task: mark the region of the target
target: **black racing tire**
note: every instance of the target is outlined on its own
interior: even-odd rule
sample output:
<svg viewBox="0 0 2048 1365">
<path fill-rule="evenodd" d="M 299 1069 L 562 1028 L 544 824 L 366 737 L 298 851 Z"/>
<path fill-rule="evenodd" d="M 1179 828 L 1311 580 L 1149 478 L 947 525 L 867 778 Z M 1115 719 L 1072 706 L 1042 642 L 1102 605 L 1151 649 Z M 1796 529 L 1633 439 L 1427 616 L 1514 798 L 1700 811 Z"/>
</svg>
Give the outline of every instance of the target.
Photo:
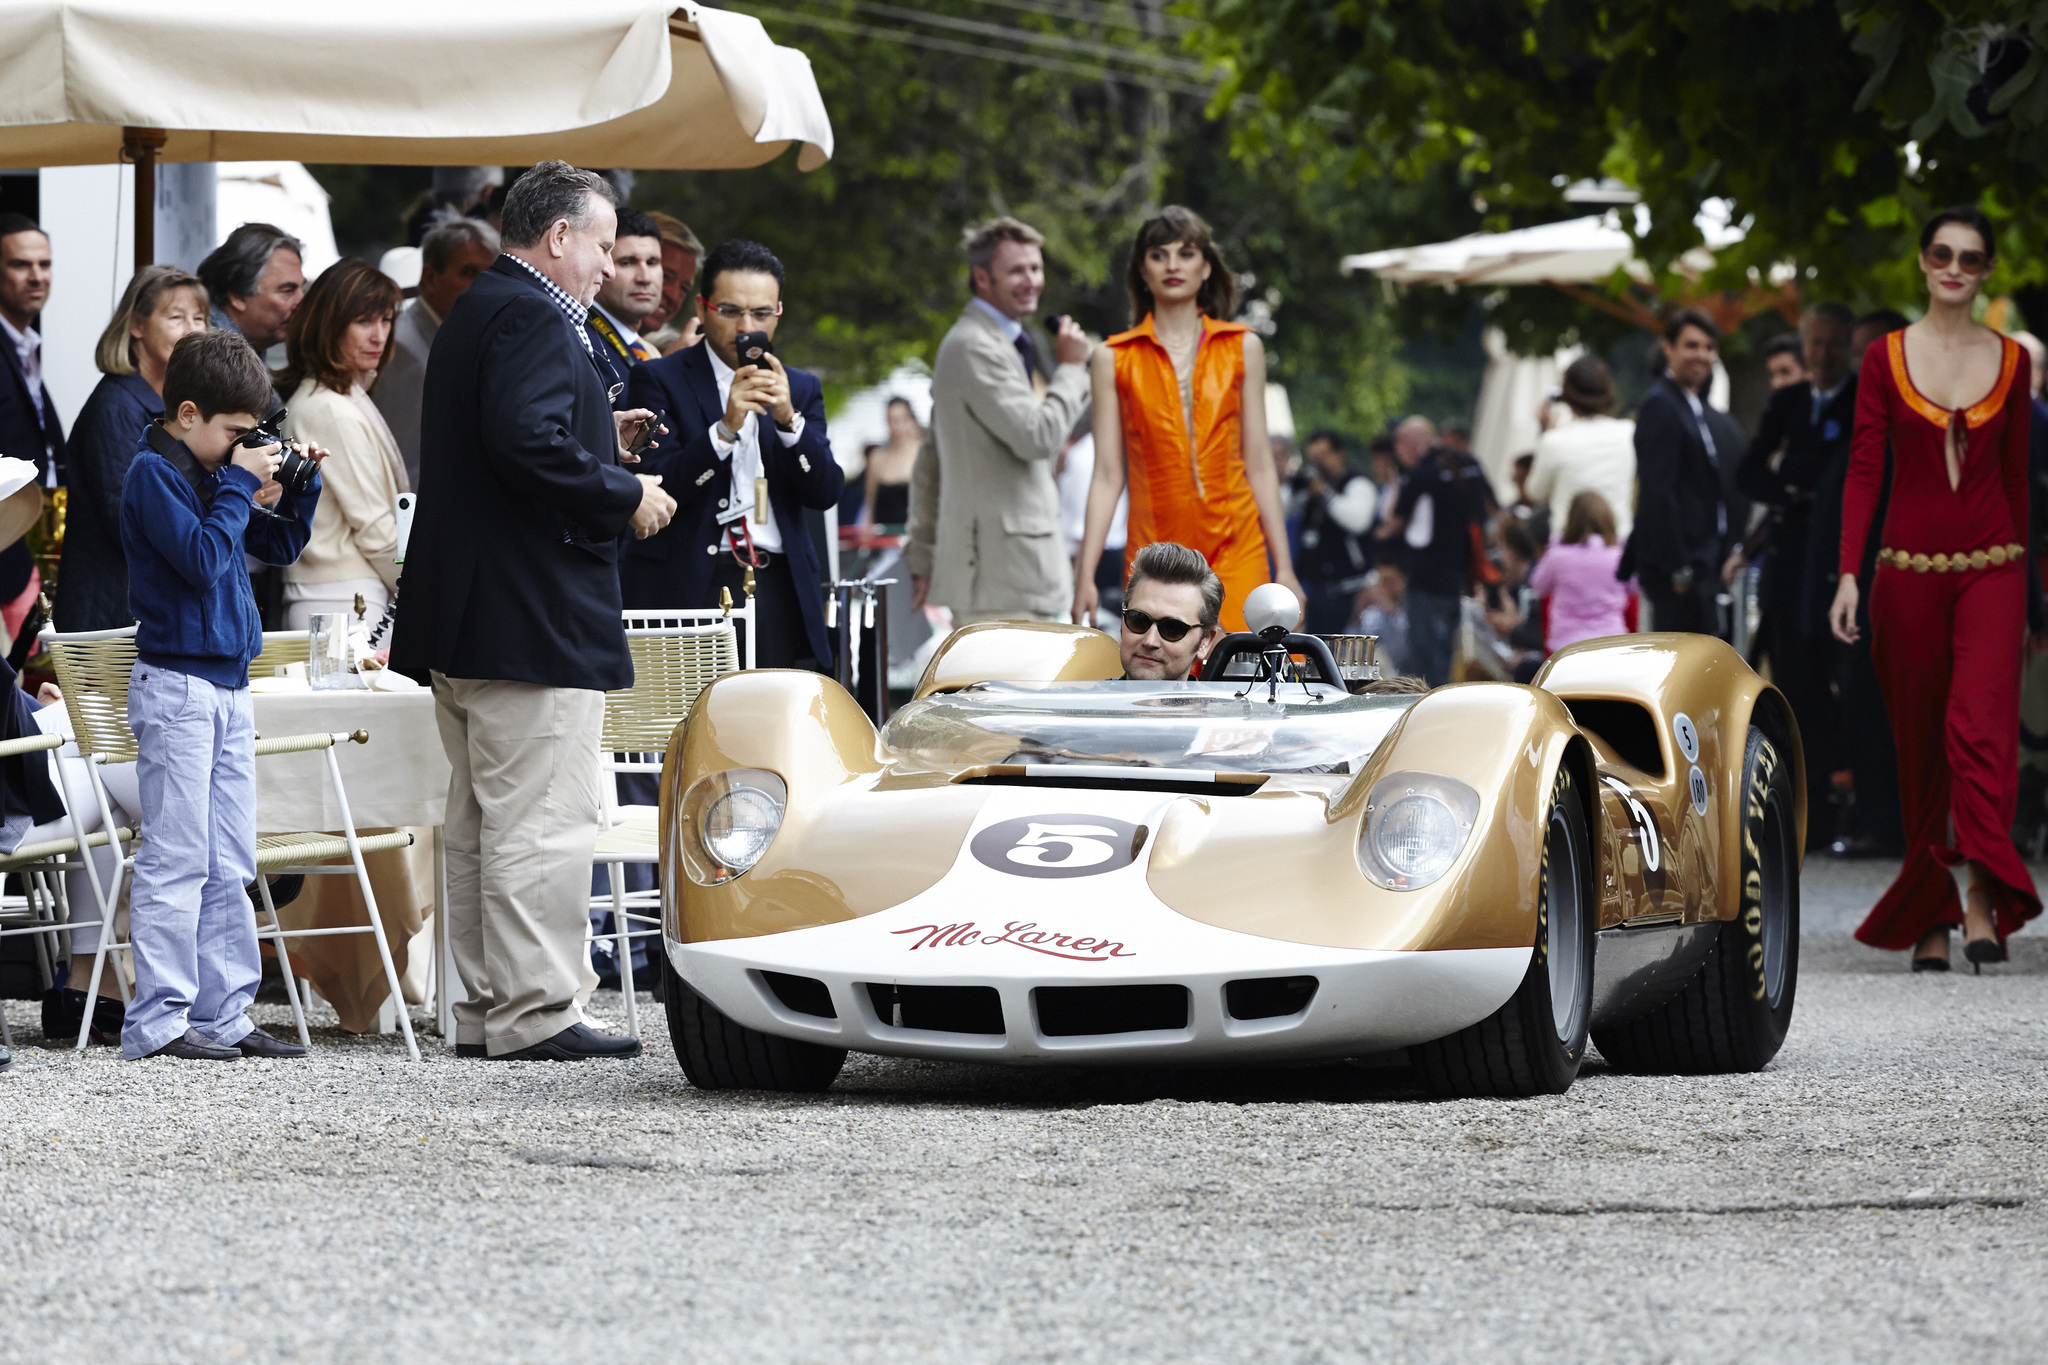
<svg viewBox="0 0 2048 1365">
<path fill-rule="evenodd" d="M 663 951 L 662 983 L 673 1048 L 687 1078 L 699 1090 L 743 1089 L 788 1092 L 815 1092 L 827 1089 L 837 1077 L 846 1059 L 846 1051 L 775 1036 L 743 1026 L 723 1014 L 676 973 Z"/>
<path fill-rule="evenodd" d="M 1593 1037 L 1602 1056 L 1619 1071 L 1642 1074 L 1706 1074 L 1760 1071 L 1777 1053 L 1789 1029 L 1796 994 L 1799 932 L 1799 857 L 1793 769 L 1779 743 L 1752 724 L 1745 746 L 1740 789 L 1743 803 L 1740 904 L 1737 918 L 1723 922 L 1696 976 L 1677 997 L 1645 1015 L 1603 1026 Z"/>
<path fill-rule="evenodd" d="M 1559 769 L 1546 819 L 1535 938 L 1529 967 L 1514 995 L 1491 1016 L 1452 1035 L 1410 1049 L 1411 1064 L 1425 1089 L 1441 1097 L 1522 1097 L 1566 1092 L 1576 1077 L 1586 1050 L 1591 1006 L 1596 899 L 1592 877 L 1592 851 L 1586 815 L 1570 768 Z"/>
</svg>

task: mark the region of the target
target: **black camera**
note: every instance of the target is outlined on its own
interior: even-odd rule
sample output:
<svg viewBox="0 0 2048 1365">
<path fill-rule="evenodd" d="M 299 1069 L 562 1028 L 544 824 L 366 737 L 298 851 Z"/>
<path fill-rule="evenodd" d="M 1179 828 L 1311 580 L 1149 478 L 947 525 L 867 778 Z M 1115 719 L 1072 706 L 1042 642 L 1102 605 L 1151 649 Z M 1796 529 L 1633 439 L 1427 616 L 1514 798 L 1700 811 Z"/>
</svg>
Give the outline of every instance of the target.
<svg viewBox="0 0 2048 1365">
<path fill-rule="evenodd" d="M 288 409 L 280 407 L 241 439 L 237 444 L 252 449 L 259 449 L 274 444 L 283 446 L 283 459 L 273 477 L 289 494 L 302 495 L 308 491 L 318 470 L 318 463 L 290 444 L 281 432 L 281 425 L 287 414 Z"/>
<path fill-rule="evenodd" d="M 773 350 L 769 335 L 766 331 L 752 330 L 739 332 L 734 339 L 735 353 L 741 367 L 752 365 L 767 367 L 767 357 Z"/>
</svg>

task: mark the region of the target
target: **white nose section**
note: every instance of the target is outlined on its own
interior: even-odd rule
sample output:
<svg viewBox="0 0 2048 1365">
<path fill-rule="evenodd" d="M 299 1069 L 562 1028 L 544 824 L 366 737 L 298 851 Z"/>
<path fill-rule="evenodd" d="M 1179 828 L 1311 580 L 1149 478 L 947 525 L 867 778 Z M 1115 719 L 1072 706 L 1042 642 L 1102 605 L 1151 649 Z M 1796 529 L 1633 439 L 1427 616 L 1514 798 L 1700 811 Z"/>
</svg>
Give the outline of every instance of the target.
<svg viewBox="0 0 2048 1365">
<path fill-rule="evenodd" d="M 1299 601 L 1289 589 L 1279 583 L 1267 583 L 1253 590 L 1245 600 L 1244 615 L 1249 632 L 1258 633 L 1277 627 L 1286 632 L 1293 632 L 1301 620 L 1301 607 Z"/>
</svg>

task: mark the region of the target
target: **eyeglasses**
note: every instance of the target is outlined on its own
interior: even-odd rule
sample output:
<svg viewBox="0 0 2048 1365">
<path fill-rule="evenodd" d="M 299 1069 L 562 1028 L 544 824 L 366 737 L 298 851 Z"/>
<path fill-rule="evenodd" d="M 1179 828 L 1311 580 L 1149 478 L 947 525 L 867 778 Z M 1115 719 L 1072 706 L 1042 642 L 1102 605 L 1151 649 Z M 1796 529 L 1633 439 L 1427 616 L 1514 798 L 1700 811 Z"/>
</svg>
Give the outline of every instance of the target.
<svg viewBox="0 0 2048 1365">
<path fill-rule="evenodd" d="M 1156 627 L 1162 640 L 1169 643 L 1178 643 L 1190 632 L 1198 629 L 1198 625 L 1170 617 L 1155 618 L 1133 608 L 1122 612 L 1122 623 L 1133 635 L 1142 636 Z"/>
<path fill-rule="evenodd" d="M 1944 269 L 1955 263 L 1966 274 L 1981 275 L 1990 270 L 1991 262 L 1989 254 L 1980 250 L 1965 250 L 1958 253 L 1945 244 L 1937 244 L 1927 248 L 1924 253 L 1925 260 L 1938 269 Z"/>
<path fill-rule="evenodd" d="M 732 304 L 721 304 L 712 306 L 711 310 L 723 319 L 730 321 L 744 320 L 759 326 L 764 326 L 782 314 L 783 306 L 780 302 L 773 306 L 753 309 L 744 309 Z"/>
</svg>

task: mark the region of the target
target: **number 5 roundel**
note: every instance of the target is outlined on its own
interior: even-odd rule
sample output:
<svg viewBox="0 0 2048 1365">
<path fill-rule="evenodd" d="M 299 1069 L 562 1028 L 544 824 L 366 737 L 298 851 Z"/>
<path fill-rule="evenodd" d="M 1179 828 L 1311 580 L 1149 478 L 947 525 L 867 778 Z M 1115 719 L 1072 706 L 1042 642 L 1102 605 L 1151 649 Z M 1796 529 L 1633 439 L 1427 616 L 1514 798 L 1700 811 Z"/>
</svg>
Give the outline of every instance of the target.
<svg viewBox="0 0 2048 1365">
<path fill-rule="evenodd" d="M 975 835 L 969 847 L 974 857 L 985 866 L 1007 874 L 1040 878 L 1071 878 L 1111 872 L 1129 865 L 1135 858 L 1146 836 L 1144 827 L 1100 815 L 1055 813 L 997 822 Z"/>
</svg>

